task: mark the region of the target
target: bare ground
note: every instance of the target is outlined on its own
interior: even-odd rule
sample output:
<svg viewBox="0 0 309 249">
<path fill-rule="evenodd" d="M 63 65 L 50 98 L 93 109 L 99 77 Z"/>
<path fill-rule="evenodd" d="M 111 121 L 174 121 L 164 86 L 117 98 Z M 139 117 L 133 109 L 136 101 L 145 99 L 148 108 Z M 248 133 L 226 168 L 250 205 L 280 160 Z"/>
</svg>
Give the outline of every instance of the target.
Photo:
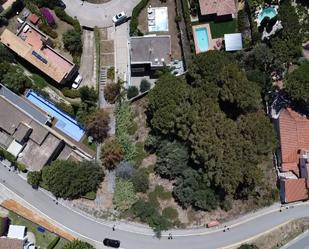
<svg viewBox="0 0 309 249">
<path fill-rule="evenodd" d="M 300 234 L 309 229 L 309 218 L 302 218 L 304 219 L 300 219 L 294 220 L 270 232 L 266 234 L 261 236 L 252 242 L 252 243 L 256 245 L 260 248 L 267 249 L 276 249 L 281 247 L 296 237 Z"/>
<path fill-rule="evenodd" d="M 140 15 L 139 14 L 138 23 L 139 23 L 138 28 L 145 34 L 149 33 L 148 30 L 147 12 L 147 8 L 148 8 L 150 4 L 152 7 L 168 7 L 168 13 L 169 31 L 167 32 L 155 32 L 153 33 L 160 34 L 167 34 L 171 35 L 171 40 L 172 48 L 171 46 L 172 51 L 172 55 L 174 59 L 181 59 L 182 57 L 180 43 L 179 36 L 179 32 L 177 27 L 177 23 L 175 22 L 176 14 L 176 5 L 174 0 L 169 0 L 164 3 L 163 3 L 159 0 L 150 0 L 146 8 L 142 11 Z"/>
<path fill-rule="evenodd" d="M 2 201 L 1 206 L 2 206 L 7 209 L 14 212 L 23 217 L 45 228 L 49 231 L 58 235 L 70 241 L 76 239 L 75 237 L 61 229 L 57 226 L 54 225 L 47 220 L 31 210 L 25 207 L 16 201 L 14 200 L 9 200 Z"/>
</svg>

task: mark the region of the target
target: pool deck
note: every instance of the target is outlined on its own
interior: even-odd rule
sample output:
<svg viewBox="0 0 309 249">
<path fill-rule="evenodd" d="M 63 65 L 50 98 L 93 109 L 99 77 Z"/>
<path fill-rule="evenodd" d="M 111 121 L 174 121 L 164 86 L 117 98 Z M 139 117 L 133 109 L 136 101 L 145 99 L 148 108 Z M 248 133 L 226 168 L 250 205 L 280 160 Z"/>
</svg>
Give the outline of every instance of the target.
<svg viewBox="0 0 309 249">
<path fill-rule="evenodd" d="M 204 52 L 208 52 L 206 51 L 201 51 L 198 47 L 197 42 L 196 29 L 199 28 L 206 28 L 208 36 L 209 42 L 209 49 L 207 50 L 219 50 L 221 46 L 222 42 L 222 38 L 213 39 L 211 35 L 210 29 L 210 25 L 207 23 L 203 24 L 195 25 L 192 27 L 193 31 L 194 40 L 195 48 L 195 53 L 198 54 Z"/>
</svg>

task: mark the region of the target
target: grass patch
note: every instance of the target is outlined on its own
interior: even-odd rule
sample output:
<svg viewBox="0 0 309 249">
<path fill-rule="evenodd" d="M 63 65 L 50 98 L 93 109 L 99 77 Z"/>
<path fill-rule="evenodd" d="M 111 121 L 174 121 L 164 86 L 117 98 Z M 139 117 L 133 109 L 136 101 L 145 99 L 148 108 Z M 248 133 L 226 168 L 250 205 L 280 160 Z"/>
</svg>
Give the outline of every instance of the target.
<svg viewBox="0 0 309 249">
<path fill-rule="evenodd" d="M 144 147 L 144 143 L 138 142 L 138 144 L 137 142 L 135 146 L 136 154 L 134 160 L 137 166 L 140 166 L 142 162 L 148 155 L 148 154 L 149 153 L 145 152 Z"/>
<path fill-rule="evenodd" d="M 100 35 L 100 31 L 97 26 L 96 28 L 95 26 L 94 31 L 95 42 L 96 52 L 96 64 L 97 80 L 96 78 L 97 82 L 97 89 L 99 89 L 100 72 L 100 38 L 101 40 Z"/>
<path fill-rule="evenodd" d="M 32 74 L 30 77 L 33 82 L 33 83 L 38 89 L 42 89 L 47 86 L 48 86 L 48 84 L 45 79 L 40 76 L 37 74 Z"/>
<path fill-rule="evenodd" d="M 36 239 L 36 246 L 41 248 L 45 248 L 58 236 L 48 231 L 47 230 L 43 233 L 38 232 L 37 229 L 38 225 L 20 216 L 13 212 L 9 212 L 9 218 L 11 222 L 11 224 L 18 225 L 26 226 L 28 231 L 33 233 L 35 235 Z"/>
<path fill-rule="evenodd" d="M 96 143 L 94 143 L 94 142 L 90 144 L 89 145 L 87 135 L 82 141 L 82 143 L 92 150 L 95 151 L 96 151 L 96 146 L 97 148 Z"/>
<path fill-rule="evenodd" d="M 210 26 L 212 38 L 220 38 L 224 36 L 224 34 L 233 33 L 237 31 L 237 21 L 238 20 L 234 19 L 230 21 L 220 22 L 210 22 Z"/>
<path fill-rule="evenodd" d="M 83 196 L 82 197 L 89 200 L 95 200 L 96 198 L 96 193 L 92 191 L 93 192 L 89 192 L 87 193 Z"/>
</svg>

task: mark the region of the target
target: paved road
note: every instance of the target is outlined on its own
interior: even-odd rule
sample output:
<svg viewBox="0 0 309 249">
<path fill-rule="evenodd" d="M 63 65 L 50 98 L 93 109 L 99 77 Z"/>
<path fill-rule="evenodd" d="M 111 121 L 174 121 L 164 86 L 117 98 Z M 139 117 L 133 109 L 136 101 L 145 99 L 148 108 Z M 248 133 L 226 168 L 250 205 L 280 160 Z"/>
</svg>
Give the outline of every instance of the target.
<svg viewBox="0 0 309 249">
<path fill-rule="evenodd" d="M 279 249 L 309 249 L 309 235 L 308 230 L 302 234 L 300 235 L 296 238 L 288 243 L 284 246 Z"/>
<path fill-rule="evenodd" d="M 65 11 L 73 17 L 76 16 L 80 22 L 82 26 L 91 27 L 108 27 L 113 25 L 112 21 L 112 17 L 122 11 L 126 12 L 128 16 L 131 16 L 132 11 L 135 6 L 141 1 L 139 0 L 112 0 L 104 4 L 92 4 L 85 1 L 84 3 L 80 0 L 63 0 L 67 7 L 66 7 Z"/>
<path fill-rule="evenodd" d="M 79 87 L 83 86 L 87 86 L 96 88 L 96 57 L 95 45 L 94 32 L 92 31 L 87 30 L 83 30 L 83 52 L 81 58 L 81 62 L 79 72 L 83 77 L 83 79 Z"/>
<path fill-rule="evenodd" d="M 222 228 L 210 231 L 206 229 L 184 230 L 172 231 L 174 238 L 172 241 L 163 236 L 160 240 L 153 237 L 153 233 L 148 229 L 142 226 L 135 226 L 125 223 L 116 223 L 116 231 L 112 232 L 111 226 L 114 224 L 109 222 L 101 223 L 75 212 L 61 205 L 56 205 L 53 200 L 41 191 L 35 191 L 20 177 L 15 173 L 9 172 L 7 168 L 0 164 L 0 184 L 3 184 L 22 198 L 27 201 L 38 210 L 46 215 L 51 219 L 65 227 L 69 230 L 73 231 L 82 238 L 94 243 L 99 243 L 106 237 L 116 238 L 121 240 L 121 247 L 125 249 L 135 249 L 139 248 L 148 249 L 164 249 L 168 248 L 173 249 L 185 249 L 189 248 L 196 249 L 205 249 L 226 248 L 230 245 L 247 240 L 247 239 L 269 230 L 291 219 L 309 216 L 309 212 L 308 203 L 298 205 L 293 208 L 285 209 L 281 212 L 277 210 L 259 217 L 234 226 L 230 224 L 230 231 L 223 233 Z M 162 235 L 166 236 L 166 233 Z"/>
</svg>

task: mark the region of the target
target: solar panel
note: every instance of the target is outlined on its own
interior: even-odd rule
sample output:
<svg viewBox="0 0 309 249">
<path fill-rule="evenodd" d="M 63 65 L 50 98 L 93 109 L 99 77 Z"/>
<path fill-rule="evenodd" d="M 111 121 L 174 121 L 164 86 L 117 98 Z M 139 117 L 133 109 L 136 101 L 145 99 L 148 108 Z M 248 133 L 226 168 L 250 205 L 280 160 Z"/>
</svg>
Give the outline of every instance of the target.
<svg viewBox="0 0 309 249">
<path fill-rule="evenodd" d="M 34 56 L 38 59 L 45 64 L 47 64 L 48 61 L 43 57 L 35 51 L 32 51 L 32 55 Z"/>
</svg>

